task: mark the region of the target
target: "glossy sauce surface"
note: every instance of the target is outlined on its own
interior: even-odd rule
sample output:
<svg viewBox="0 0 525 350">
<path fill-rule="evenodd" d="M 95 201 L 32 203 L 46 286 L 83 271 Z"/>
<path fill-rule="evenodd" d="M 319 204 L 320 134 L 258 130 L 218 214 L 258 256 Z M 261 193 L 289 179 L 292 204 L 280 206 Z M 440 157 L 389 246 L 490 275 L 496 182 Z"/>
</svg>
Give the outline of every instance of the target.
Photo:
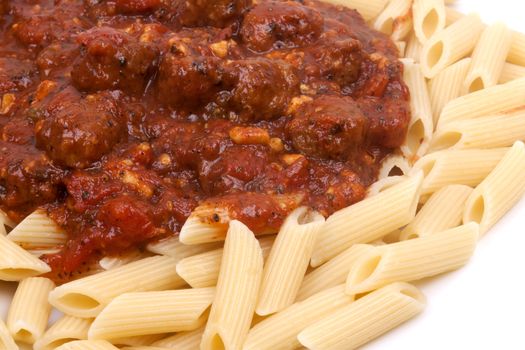
<svg viewBox="0 0 525 350">
<path fill-rule="evenodd" d="M 59 253 L 43 257 L 53 268 L 52 277 L 59 282 L 71 278 L 96 258 L 144 246 L 147 242 L 176 234 L 196 206 L 207 206 L 242 221 L 257 233 L 277 230 L 289 212 L 302 204 L 328 215 L 364 198 L 367 187 L 375 181 L 381 159 L 403 143 L 410 117 L 408 91 L 402 80 L 402 66 L 397 59 L 397 49 L 388 37 L 371 29 L 356 11 L 311 0 L 298 1 L 198 0 L 6 0 L 0 6 L 0 201 L 2 209 L 17 222 L 38 207 L 43 207 L 71 237 Z"/>
</svg>

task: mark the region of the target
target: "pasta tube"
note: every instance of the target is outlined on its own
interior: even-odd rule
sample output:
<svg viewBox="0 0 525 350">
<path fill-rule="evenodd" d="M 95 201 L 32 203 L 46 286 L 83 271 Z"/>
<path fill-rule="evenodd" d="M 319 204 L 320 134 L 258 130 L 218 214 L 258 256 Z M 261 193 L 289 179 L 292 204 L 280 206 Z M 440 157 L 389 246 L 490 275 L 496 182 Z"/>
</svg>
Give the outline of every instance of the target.
<svg viewBox="0 0 525 350">
<path fill-rule="evenodd" d="M 428 78 L 433 78 L 441 71 L 458 60 L 467 56 L 474 48 L 483 29 L 483 24 L 477 14 L 470 14 L 455 22 L 442 31 L 438 33 L 428 40 L 423 46 L 421 56 L 421 63 L 424 76 Z"/>
<path fill-rule="evenodd" d="M 249 330 L 256 304 L 262 277 L 263 267 L 263 259 L 261 249 L 257 240 L 249 229 L 239 221 L 232 220 L 227 234 L 217 286 L 217 292 L 211 308 L 210 314 L 200 346 L 202 350 L 221 347 L 234 350 L 241 349 Z"/>
<path fill-rule="evenodd" d="M 269 315 L 285 308 L 293 303 L 300 288 L 312 254 L 317 236 L 325 221 L 324 217 L 319 213 L 310 211 L 305 207 L 301 207 L 292 212 L 287 218 L 281 227 L 264 268 L 262 282 L 256 312 L 260 315 Z"/>
<path fill-rule="evenodd" d="M 525 64 L 525 34 L 517 32 L 513 32 L 513 39 L 507 60 L 508 62 L 524 66 Z"/>
<path fill-rule="evenodd" d="M 0 235 L 0 280 L 11 281 L 19 281 L 25 278 L 39 275 L 50 271 L 49 266 L 42 261 L 32 255 L 3 235 Z"/>
<path fill-rule="evenodd" d="M 446 22 L 445 4 L 443 0 L 415 0 L 412 8 L 413 12 L 414 32 L 420 42 L 424 43 L 431 37 L 445 28 Z"/>
<path fill-rule="evenodd" d="M 243 350 L 293 350 L 300 346 L 297 336 L 303 329 L 314 323 L 318 320 L 352 303 L 353 297 L 344 293 L 344 285 L 339 285 L 316 294 L 303 301 L 296 303 L 281 311 L 268 317 L 260 322 L 251 329 L 244 345 Z"/>
<path fill-rule="evenodd" d="M 189 289 L 166 291 L 142 292 L 122 294 L 109 303 L 93 322 L 88 333 L 88 339 L 96 339 L 113 340 L 128 337 L 193 330 L 204 324 L 207 316 L 206 311 L 210 306 L 215 294 L 215 288 L 202 288 L 200 289 Z"/>
<path fill-rule="evenodd" d="M 181 332 L 157 341 L 151 344 L 153 346 L 182 350 L 193 350 L 199 348 L 203 333 L 204 333 L 204 326 L 191 331 Z"/>
<path fill-rule="evenodd" d="M 34 345 L 34 350 L 53 350 L 65 343 L 76 340 L 83 340 L 87 339 L 88 331 L 93 319 L 78 318 L 66 315 L 61 318 L 46 331 L 41 338 L 36 341 Z"/>
<path fill-rule="evenodd" d="M 501 74 L 499 79 L 499 83 L 502 84 L 521 78 L 525 77 L 525 67 L 523 66 L 517 65 L 510 63 L 505 63 Z"/>
<path fill-rule="evenodd" d="M 357 261 L 350 270 L 346 283 L 346 293 L 350 295 L 367 292 L 397 281 L 408 282 L 454 270 L 464 265 L 471 257 L 475 249 L 479 234 L 479 226 L 473 222 L 452 229 L 435 234 L 387 245 L 376 247 Z"/>
<path fill-rule="evenodd" d="M 404 57 L 409 58 L 414 60 L 414 62 L 420 63 L 421 53 L 422 49 L 422 45 L 414 33 L 412 33 L 408 38 Z"/>
<path fill-rule="evenodd" d="M 182 287 L 186 283 L 176 274 L 176 263 L 173 258 L 166 256 L 156 256 L 137 261 L 117 268 L 86 277 L 61 285 L 51 292 L 49 298 L 50 303 L 59 310 L 69 315 L 86 318 L 95 317 L 113 299 L 117 296 L 127 292 L 174 289 Z"/>
<path fill-rule="evenodd" d="M 326 350 L 355 349 L 413 317 L 422 311 L 426 303 L 425 298 L 418 289 L 407 283 L 396 283 L 377 290 L 346 306 L 306 328 L 298 336 L 300 343 L 307 348 L 313 350 L 321 349 Z"/>
<path fill-rule="evenodd" d="M 463 85 L 463 93 L 467 94 L 493 86 L 497 84 L 503 69 L 512 41 L 512 32 L 502 23 L 497 23 L 486 28 L 483 32 L 477 44 L 472 56 L 472 62 Z"/>
<path fill-rule="evenodd" d="M 373 241 L 409 223 L 415 216 L 423 175 L 421 172 L 375 195 L 344 209 L 338 211 L 329 217 L 319 235 L 311 261 L 313 267 L 318 266 L 336 256 L 356 243 L 364 243 Z"/>
<path fill-rule="evenodd" d="M 412 28 L 412 18 L 411 14 L 412 4 L 412 0 L 390 0 L 387 6 L 375 20 L 373 23 L 373 27 L 377 30 L 391 36 L 393 40 L 401 40 L 409 33 Z"/>
<path fill-rule="evenodd" d="M 59 228 L 53 220 L 49 218 L 43 210 L 36 210 L 22 221 L 9 233 L 8 238 L 19 245 L 26 249 L 45 248 L 52 248 L 62 244 L 67 240 L 67 235 L 63 230 Z"/>
<path fill-rule="evenodd" d="M 474 190 L 468 199 L 463 219 L 463 223 L 474 222 L 479 223 L 481 235 L 486 233 L 522 196 L 525 191 L 525 147 L 522 141 L 518 141 L 508 151 L 490 174 Z"/>
<path fill-rule="evenodd" d="M 433 234 L 455 227 L 461 224 L 462 220 L 464 207 L 467 199 L 473 190 L 471 187 L 462 185 L 450 185 L 442 188 L 434 193 L 428 200 L 417 214 L 413 221 L 402 230 L 400 234 L 400 239 L 403 240 L 415 238 Z"/>
<path fill-rule="evenodd" d="M 201 244 L 190 245 L 186 245 L 180 242 L 178 236 L 172 237 L 156 242 L 148 244 L 146 248 L 149 251 L 156 254 L 169 256 L 173 258 L 178 262 L 183 259 L 192 256 L 216 249 L 223 247 L 223 242 L 217 242 Z"/>
<path fill-rule="evenodd" d="M 47 278 L 35 277 L 24 279 L 19 285 L 11 303 L 7 319 L 7 326 L 14 339 L 25 343 L 32 344 L 41 337 L 46 328 L 51 310 L 51 306 L 48 302 L 48 297 L 49 293 L 55 286 L 53 282 Z"/>
<path fill-rule="evenodd" d="M 118 350 L 118 348 L 114 346 L 110 343 L 106 341 L 102 340 L 80 340 L 78 341 L 74 341 L 66 343 L 55 349 L 58 350 Z"/>
<path fill-rule="evenodd" d="M 11 336 L 7 328 L 2 319 L 0 319 L 0 347 L 1 349 L 10 350 L 19 350 L 19 349 L 17 345 Z"/>
</svg>

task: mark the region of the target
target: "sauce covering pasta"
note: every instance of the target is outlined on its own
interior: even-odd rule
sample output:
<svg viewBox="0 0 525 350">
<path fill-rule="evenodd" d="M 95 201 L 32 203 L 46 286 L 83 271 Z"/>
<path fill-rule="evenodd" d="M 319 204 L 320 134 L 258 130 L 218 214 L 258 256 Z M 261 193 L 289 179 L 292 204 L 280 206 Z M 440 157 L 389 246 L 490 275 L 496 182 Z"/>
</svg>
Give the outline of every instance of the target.
<svg viewBox="0 0 525 350">
<path fill-rule="evenodd" d="M 408 90 L 402 80 L 402 68 L 395 45 L 387 36 L 371 29 L 356 11 L 316 1 L 182 0 L 7 0 L 0 3 L 0 201 L 2 209 L 16 222 L 41 206 L 70 236 L 60 253 L 42 257 L 52 268 L 55 281 L 68 280 L 91 260 L 136 247 L 177 233 L 197 205 L 226 210 L 256 233 L 277 231 L 290 211 L 304 204 L 327 216 L 364 198 L 368 186 L 375 181 L 382 159 L 403 143 L 410 118 Z"/>
</svg>

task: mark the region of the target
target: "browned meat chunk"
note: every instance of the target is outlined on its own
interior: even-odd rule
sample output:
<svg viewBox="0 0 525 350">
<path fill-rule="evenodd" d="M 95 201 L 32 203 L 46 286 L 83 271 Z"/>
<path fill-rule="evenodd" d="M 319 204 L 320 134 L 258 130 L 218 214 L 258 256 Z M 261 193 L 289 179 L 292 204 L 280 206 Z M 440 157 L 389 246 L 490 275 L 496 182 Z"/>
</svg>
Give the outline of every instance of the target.
<svg viewBox="0 0 525 350">
<path fill-rule="evenodd" d="M 302 5 L 297 2 L 289 1 L 269 1 L 260 3 L 246 14 L 242 25 L 240 34 L 247 47 L 254 51 L 260 52 L 269 50 L 273 48 L 289 48 L 301 46 L 317 40 L 322 32 L 323 26 L 323 18 L 317 10 Z"/>
<path fill-rule="evenodd" d="M 251 6 L 252 0 L 216 0 L 212 1 L 206 0 L 191 0 L 185 1 L 183 0 L 184 5 L 183 5 L 181 21 L 184 26 L 211 26 L 222 27 L 228 24 L 241 15 Z"/>
<path fill-rule="evenodd" d="M 32 16 L 17 23 L 13 27 L 14 34 L 18 39 L 21 42 L 26 45 L 45 46 L 47 45 L 56 38 L 56 28 L 59 24 L 54 20 L 52 16 L 44 15 L 40 15 L 36 16 Z"/>
<path fill-rule="evenodd" d="M 364 143 L 368 126 L 367 120 L 354 100 L 348 97 L 322 96 L 310 102 L 302 104 L 295 113 L 294 118 L 287 124 L 287 130 L 295 148 L 303 154 L 329 158 L 340 158 L 345 159 Z"/>
<path fill-rule="evenodd" d="M 80 168 L 86 167 L 98 160 L 109 151 L 120 141 L 124 129 L 124 125 L 115 101 L 109 95 L 103 94 L 89 95 L 82 99 L 76 94 L 69 92 L 63 92 L 55 96 L 48 109 L 48 116 L 36 123 L 35 128 L 37 147 L 44 149 L 55 162 L 69 167 Z"/>
<path fill-rule="evenodd" d="M 161 0 L 115 0 L 115 6 L 118 13 L 129 14 L 139 14 L 148 13 L 157 9 L 161 4 Z"/>
<path fill-rule="evenodd" d="M 0 57 L 0 94 L 25 88 L 29 86 L 31 82 L 31 77 L 34 70 L 34 66 L 30 60 L 21 60 L 13 58 L 6 58 Z"/>
<path fill-rule="evenodd" d="M 141 42 L 124 32 L 113 28 L 103 27 L 90 30 L 79 35 L 78 40 L 81 46 L 81 55 L 74 65 L 71 75 L 74 85 L 81 90 L 94 91 L 109 89 L 121 89 L 133 93 L 141 93 L 157 65 L 158 49 L 152 44 Z"/>
</svg>

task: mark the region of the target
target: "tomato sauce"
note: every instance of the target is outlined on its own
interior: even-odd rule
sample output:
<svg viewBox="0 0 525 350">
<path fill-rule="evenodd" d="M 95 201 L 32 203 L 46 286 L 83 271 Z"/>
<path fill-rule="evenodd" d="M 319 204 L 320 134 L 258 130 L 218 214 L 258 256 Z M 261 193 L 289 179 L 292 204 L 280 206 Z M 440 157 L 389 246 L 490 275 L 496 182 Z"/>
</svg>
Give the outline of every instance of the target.
<svg viewBox="0 0 525 350">
<path fill-rule="evenodd" d="M 52 277 L 58 281 L 68 280 L 84 266 L 101 257 L 140 247 L 152 241 L 176 234 L 195 207 L 204 205 L 228 211 L 233 218 L 241 220 L 257 233 L 278 230 L 288 212 L 304 204 L 327 216 L 364 198 L 367 187 L 374 182 L 382 159 L 403 143 L 410 117 L 408 90 L 402 80 L 402 68 L 395 45 L 388 37 L 369 28 L 357 11 L 312 0 L 297 1 L 249 0 L 3 0 L 0 6 L 0 206 L 16 222 L 40 206 L 70 235 L 60 253 L 43 257 L 53 268 Z"/>
</svg>

